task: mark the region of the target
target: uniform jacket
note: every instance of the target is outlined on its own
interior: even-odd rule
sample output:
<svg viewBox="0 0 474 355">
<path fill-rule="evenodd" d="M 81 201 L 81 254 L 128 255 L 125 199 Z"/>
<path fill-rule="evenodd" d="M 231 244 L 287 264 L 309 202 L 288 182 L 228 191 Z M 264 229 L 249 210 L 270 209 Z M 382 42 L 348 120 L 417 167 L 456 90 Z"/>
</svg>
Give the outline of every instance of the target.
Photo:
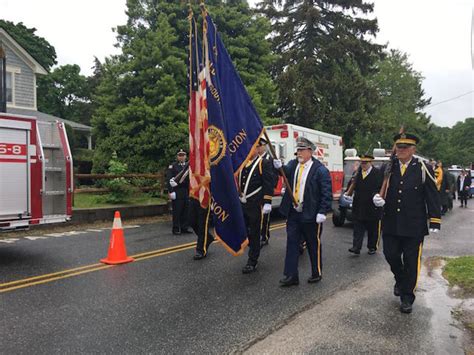
<svg viewBox="0 0 474 355">
<path fill-rule="evenodd" d="M 272 163 L 263 157 L 262 159 L 253 161 L 255 162 L 249 166 L 244 167 L 240 172 L 237 180 L 240 181 L 239 188 L 239 192 L 243 193 L 247 180 L 250 179 L 246 195 L 250 195 L 252 192 L 261 187 L 260 191 L 252 196 L 247 198 L 247 203 L 256 203 L 260 204 L 267 203 L 271 203 L 273 195 L 273 184 L 274 180 Z M 252 176 L 249 175 L 254 164 L 258 164 L 253 171 Z"/>
<path fill-rule="evenodd" d="M 189 165 L 187 163 L 181 164 L 179 162 L 175 162 L 169 166 L 167 172 L 167 187 L 169 192 L 176 192 L 176 199 L 187 199 L 189 196 L 189 175 L 183 179 L 182 177 L 185 173 L 184 169 L 187 169 Z M 175 178 L 176 183 L 178 183 L 178 186 L 172 188 L 168 181 L 172 178 Z"/>
<path fill-rule="evenodd" d="M 304 198 L 302 216 L 303 222 L 315 222 L 317 213 L 325 214 L 331 211 L 332 197 L 332 186 L 330 174 L 327 168 L 316 159 L 312 158 L 313 163 L 306 179 L 304 194 Z M 280 208 L 280 212 L 287 218 L 293 206 L 292 199 L 288 190 L 286 189 Z M 293 183 L 295 175 L 295 170 L 298 164 L 297 159 L 293 159 L 288 164 L 283 167 L 291 187 Z"/>
<path fill-rule="evenodd" d="M 471 185 L 471 181 L 470 172 L 468 172 L 464 179 L 464 183 L 463 186 L 460 186 L 461 178 L 462 177 L 458 176 L 456 186 L 457 184 L 457 189 L 458 193 L 464 191 L 469 191 Z"/>
<path fill-rule="evenodd" d="M 383 216 L 383 231 L 388 234 L 406 237 L 421 238 L 428 234 L 427 220 L 430 219 L 429 224 L 431 228 L 440 228 L 441 219 L 440 218 L 441 210 L 439 194 L 435 183 L 426 172 L 424 184 L 423 181 L 422 165 L 416 158 L 412 158 L 403 176 L 401 176 L 399 160 L 395 160 L 393 165 L 387 193 Z M 427 166 L 429 173 L 434 179 L 434 173 L 431 167 Z"/>
<path fill-rule="evenodd" d="M 361 170 L 357 173 L 356 184 L 354 190 L 354 194 L 352 211 L 353 217 L 356 220 L 362 221 L 377 220 L 381 218 L 381 209 L 375 206 L 372 201 L 374 195 L 380 192 L 381 187 L 383 180 L 383 175 L 380 170 L 372 166 L 370 173 L 365 179 L 363 179 Z"/>
<path fill-rule="evenodd" d="M 268 160 L 270 161 L 272 169 L 273 179 L 273 188 L 275 189 L 278 184 L 279 176 L 279 170 L 274 168 L 272 163 L 273 159 L 269 153 L 265 153 L 263 157 Z"/>
</svg>

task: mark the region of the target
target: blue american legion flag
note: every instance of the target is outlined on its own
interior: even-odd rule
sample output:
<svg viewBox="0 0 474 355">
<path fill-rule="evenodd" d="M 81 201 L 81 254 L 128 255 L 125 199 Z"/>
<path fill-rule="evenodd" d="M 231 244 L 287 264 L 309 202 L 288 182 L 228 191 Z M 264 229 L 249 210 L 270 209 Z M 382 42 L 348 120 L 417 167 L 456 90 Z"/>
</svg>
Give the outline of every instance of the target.
<svg viewBox="0 0 474 355">
<path fill-rule="evenodd" d="M 203 39 L 207 86 L 207 100 L 210 150 L 211 184 L 211 207 L 213 212 L 216 235 L 230 252 L 235 255 L 241 254 L 248 243 L 246 229 L 238 193 L 235 177 L 247 162 L 254 150 L 263 131 L 263 125 L 241 80 L 223 44 L 210 16 L 205 14 Z"/>
</svg>

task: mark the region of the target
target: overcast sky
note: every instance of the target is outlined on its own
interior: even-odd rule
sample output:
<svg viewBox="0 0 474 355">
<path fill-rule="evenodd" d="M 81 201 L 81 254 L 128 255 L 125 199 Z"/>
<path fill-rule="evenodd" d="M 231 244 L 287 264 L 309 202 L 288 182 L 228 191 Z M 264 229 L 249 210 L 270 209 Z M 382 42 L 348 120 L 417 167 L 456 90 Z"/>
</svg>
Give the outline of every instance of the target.
<svg viewBox="0 0 474 355">
<path fill-rule="evenodd" d="M 469 117 L 474 117 L 474 76 L 471 61 L 471 22 L 474 0 L 375 0 L 375 15 L 378 19 L 380 31 L 376 41 L 380 43 L 389 43 L 389 47 L 399 49 L 407 53 L 415 69 L 425 77 L 423 85 L 427 97 L 432 97 L 432 107 L 426 108 L 433 122 L 442 126 L 450 126 Z M 14 22 L 22 22 L 28 27 L 36 27 L 38 35 L 43 37 L 56 48 L 59 65 L 70 64 L 79 64 L 84 75 L 90 75 L 94 55 L 102 61 L 107 56 L 118 51 L 114 48 L 115 36 L 111 28 L 126 23 L 125 0 L 83 0 L 79 2 L 70 0 L 0 0 L 0 18 Z M 460 98 L 436 105 L 436 104 L 467 93 Z M 254 4 L 257 0 L 250 0 L 249 4 Z"/>
</svg>

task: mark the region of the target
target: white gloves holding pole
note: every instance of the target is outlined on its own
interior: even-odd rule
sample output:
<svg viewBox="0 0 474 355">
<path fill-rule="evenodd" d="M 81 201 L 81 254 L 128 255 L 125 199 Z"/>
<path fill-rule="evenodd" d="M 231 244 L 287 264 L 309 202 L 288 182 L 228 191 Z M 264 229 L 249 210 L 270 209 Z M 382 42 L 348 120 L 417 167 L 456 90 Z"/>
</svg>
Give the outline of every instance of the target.
<svg viewBox="0 0 474 355">
<path fill-rule="evenodd" d="M 280 169 L 283 165 L 281 160 L 279 159 L 274 159 L 273 161 L 273 165 L 275 169 Z"/>
<path fill-rule="evenodd" d="M 376 207 L 383 207 L 385 204 L 385 200 L 378 194 L 376 194 L 373 198 L 373 202 Z"/>
<path fill-rule="evenodd" d="M 267 214 L 271 213 L 272 209 L 272 205 L 268 203 L 265 203 L 263 206 L 262 210 L 263 214 Z"/>
<path fill-rule="evenodd" d="M 169 181 L 171 187 L 175 187 L 178 186 L 178 183 L 175 182 L 174 178 L 171 178 Z"/>
<path fill-rule="evenodd" d="M 316 217 L 316 221 L 318 224 L 322 223 L 326 221 L 326 216 L 323 214 L 318 213 Z"/>
<path fill-rule="evenodd" d="M 176 198 L 176 192 L 172 192 L 168 194 L 170 195 L 169 196 L 170 200 L 175 200 Z"/>
</svg>

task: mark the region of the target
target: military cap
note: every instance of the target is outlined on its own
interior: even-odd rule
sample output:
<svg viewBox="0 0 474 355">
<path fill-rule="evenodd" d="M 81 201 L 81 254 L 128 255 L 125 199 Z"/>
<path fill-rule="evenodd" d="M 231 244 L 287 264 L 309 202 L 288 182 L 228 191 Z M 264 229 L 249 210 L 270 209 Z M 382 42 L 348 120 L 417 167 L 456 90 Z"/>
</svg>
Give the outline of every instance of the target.
<svg viewBox="0 0 474 355">
<path fill-rule="evenodd" d="M 374 159 L 375 158 L 371 155 L 363 154 L 365 155 L 360 155 L 359 157 L 361 162 L 372 162 Z"/>
<path fill-rule="evenodd" d="M 177 155 L 187 155 L 186 151 L 185 151 L 182 149 L 180 149 L 177 153 Z"/>
<path fill-rule="evenodd" d="M 406 133 L 401 133 L 394 136 L 394 138 L 395 144 L 412 145 L 416 146 L 418 144 L 419 140 L 420 139 L 416 136 L 412 134 Z"/>
<path fill-rule="evenodd" d="M 314 151 L 316 147 L 315 146 L 310 140 L 304 137 L 298 137 L 296 141 L 297 144 L 296 147 L 297 150 L 304 149 L 309 149 Z"/>
<path fill-rule="evenodd" d="M 268 144 L 267 140 L 264 138 L 260 138 L 259 141 L 258 146 L 262 146 Z"/>
</svg>

